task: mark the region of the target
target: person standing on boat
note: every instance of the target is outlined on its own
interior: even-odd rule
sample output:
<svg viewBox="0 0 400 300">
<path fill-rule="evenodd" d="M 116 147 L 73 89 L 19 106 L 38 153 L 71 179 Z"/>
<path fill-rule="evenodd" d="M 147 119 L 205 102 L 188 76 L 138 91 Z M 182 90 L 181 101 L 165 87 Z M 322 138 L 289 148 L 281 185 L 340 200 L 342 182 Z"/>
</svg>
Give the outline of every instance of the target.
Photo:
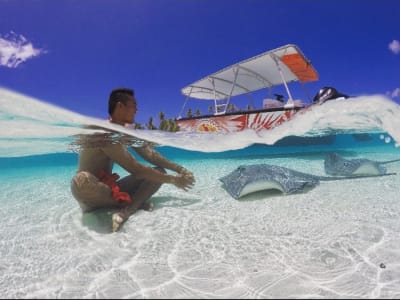
<svg viewBox="0 0 400 300">
<path fill-rule="evenodd" d="M 79 163 L 78 170 L 71 182 L 71 191 L 74 197 L 78 202 L 83 212 L 87 212 L 102 208 L 117 208 L 118 212 L 113 212 L 112 219 L 113 232 L 118 231 L 124 222 L 139 209 L 152 210 L 154 205 L 148 201 L 151 197 L 164 183 L 168 183 L 186 191 L 193 187 L 195 180 L 191 171 L 165 158 L 150 145 L 145 143 L 142 147 L 130 147 L 141 157 L 155 166 L 154 168 L 145 165 L 136 160 L 134 156 L 127 150 L 127 146 L 120 143 L 107 143 L 103 145 L 94 147 L 83 146 L 79 154 Z M 123 126 L 133 124 L 137 108 L 133 89 L 121 88 L 112 91 L 109 98 L 109 108 L 110 122 Z M 115 162 L 131 174 L 121 179 L 116 173 L 112 173 L 112 167 Z M 176 176 L 167 174 L 166 169 L 176 172 Z"/>
</svg>

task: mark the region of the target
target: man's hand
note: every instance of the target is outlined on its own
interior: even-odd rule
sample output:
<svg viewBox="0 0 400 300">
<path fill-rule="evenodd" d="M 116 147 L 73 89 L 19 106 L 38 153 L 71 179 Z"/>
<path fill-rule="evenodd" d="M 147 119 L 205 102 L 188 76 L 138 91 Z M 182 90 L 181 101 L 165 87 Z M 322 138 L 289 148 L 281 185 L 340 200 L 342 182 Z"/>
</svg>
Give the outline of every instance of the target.
<svg viewBox="0 0 400 300">
<path fill-rule="evenodd" d="M 183 167 L 180 167 L 178 171 L 178 174 L 180 174 L 184 176 L 193 178 L 194 180 L 194 176 L 192 172 Z"/>
<path fill-rule="evenodd" d="M 193 175 L 190 171 L 189 173 L 191 174 L 187 175 L 179 174 L 173 178 L 173 182 L 172 183 L 177 187 L 186 191 L 187 191 L 193 187 L 194 186 L 195 180 Z"/>
</svg>

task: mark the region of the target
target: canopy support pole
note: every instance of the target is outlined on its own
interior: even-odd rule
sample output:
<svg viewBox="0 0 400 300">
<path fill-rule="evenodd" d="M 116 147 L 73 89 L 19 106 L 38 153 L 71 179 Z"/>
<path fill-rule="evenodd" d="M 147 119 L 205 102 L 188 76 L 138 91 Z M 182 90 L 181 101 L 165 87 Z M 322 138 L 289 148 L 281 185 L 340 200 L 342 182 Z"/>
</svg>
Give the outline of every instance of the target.
<svg viewBox="0 0 400 300">
<path fill-rule="evenodd" d="M 235 86 L 236 84 L 237 79 L 239 71 L 239 68 L 235 67 L 234 69 L 233 67 L 234 76 L 234 80 L 232 84 L 232 85 L 228 98 L 225 109 L 225 113 L 230 102 L 231 97 Z"/>
<path fill-rule="evenodd" d="M 182 118 L 182 114 L 187 103 L 189 98 L 190 98 L 190 97 L 193 87 L 191 87 L 190 91 L 184 102 L 183 107 L 182 107 L 180 112 L 178 116 L 178 120 Z"/>
<path fill-rule="evenodd" d="M 214 100 L 215 114 L 214 112 L 215 116 L 218 112 L 217 95 L 216 97 L 215 83 L 213 78 L 209 78 L 209 80 L 210 80 L 213 87 Z"/>
<path fill-rule="evenodd" d="M 294 106 L 293 98 L 292 97 L 290 91 L 288 87 L 285 79 L 283 75 L 283 73 L 280 67 L 278 59 L 275 55 L 272 55 L 273 58 L 275 62 L 279 72 L 284 85 L 287 93 L 288 95 L 288 100 L 286 104 L 285 103 L 284 108 L 293 108 Z"/>
</svg>

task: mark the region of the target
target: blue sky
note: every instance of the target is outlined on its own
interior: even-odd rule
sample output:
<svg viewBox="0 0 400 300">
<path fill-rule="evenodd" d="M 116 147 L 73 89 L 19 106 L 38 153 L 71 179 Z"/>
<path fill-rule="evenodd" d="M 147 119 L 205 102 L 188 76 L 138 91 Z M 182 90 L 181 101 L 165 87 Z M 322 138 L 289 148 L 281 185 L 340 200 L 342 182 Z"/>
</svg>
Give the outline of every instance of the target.
<svg viewBox="0 0 400 300">
<path fill-rule="evenodd" d="M 319 81 L 305 85 L 312 97 L 322 86 L 334 86 L 340 91 L 350 95 L 385 94 L 400 102 L 400 1 L 396 0 L 190 0 L 84 0 L 34 0 L 30 1 L 0 0 L 0 86 L 43 100 L 82 114 L 102 118 L 107 118 L 107 99 L 111 89 L 124 86 L 134 88 L 139 103 L 138 122 L 147 122 L 149 116 L 157 116 L 161 110 L 169 117 L 177 117 L 185 98 L 180 93 L 181 88 L 205 76 L 234 63 L 286 44 L 296 44 L 312 62 L 320 76 Z"/>
</svg>

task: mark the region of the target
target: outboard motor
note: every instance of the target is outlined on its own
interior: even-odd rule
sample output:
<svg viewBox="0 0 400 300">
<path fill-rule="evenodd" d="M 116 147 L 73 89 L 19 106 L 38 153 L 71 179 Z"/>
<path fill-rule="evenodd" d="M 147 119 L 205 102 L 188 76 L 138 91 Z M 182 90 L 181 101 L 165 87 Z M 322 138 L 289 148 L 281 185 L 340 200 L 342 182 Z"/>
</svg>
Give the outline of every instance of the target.
<svg viewBox="0 0 400 300">
<path fill-rule="evenodd" d="M 339 98 L 348 98 L 349 96 L 338 92 L 335 88 L 331 87 L 325 87 L 321 89 L 320 89 L 318 93 L 315 96 L 313 100 L 313 104 L 322 104 L 326 101 Z"/>
</svg>

